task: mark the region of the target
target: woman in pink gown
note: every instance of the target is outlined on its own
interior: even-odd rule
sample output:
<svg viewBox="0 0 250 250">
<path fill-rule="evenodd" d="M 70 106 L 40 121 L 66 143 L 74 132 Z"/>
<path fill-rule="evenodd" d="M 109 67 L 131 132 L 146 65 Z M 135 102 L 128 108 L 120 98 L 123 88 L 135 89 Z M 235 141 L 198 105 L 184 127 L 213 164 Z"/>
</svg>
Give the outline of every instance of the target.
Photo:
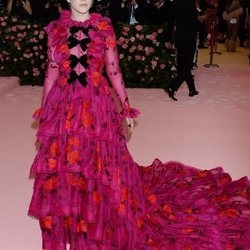
<svg viewBox="0 0 250 250">
<path fill-rule="evenodd" d="M 246 177 L 234 182 L 221 168 L 205 171 L 185 166 L 177 162 L 169 162 L 164 164 L 156 159 L 150 167 L 140 167 L 133 160 L 127 148 L 123 124 L 126 117 L 129 125 L 133 126 L 133 120 L 140 112 L 130 107 L 118 64 L 118 58 L 115 35 L 109 19 L 94 13 L 89 15 L 89 9 L 93 0 L 69 0 L 71 4 L 71 11 L 62 11 L 60 20 L 51 22 L 46 29 L 48 36 L 48 68 L 45 83 L 41 108 L 33 115 L 41 121 L 37 135 L 40 147 L 30 171 L 35 175 L 34 190 L 28 214 L 39 219 L 42 234 L 44 250 L 65 250 L 68 243 L 71 250 L 93 250 L 97 249 L 114 250 L 172 249 L 177 250 L 216 249 L 250 249 L 250 183 Z M 104 68 L 120 102 L 121 112 L 116 107 L 109 84 L 103 75 Z"/>
</svg>

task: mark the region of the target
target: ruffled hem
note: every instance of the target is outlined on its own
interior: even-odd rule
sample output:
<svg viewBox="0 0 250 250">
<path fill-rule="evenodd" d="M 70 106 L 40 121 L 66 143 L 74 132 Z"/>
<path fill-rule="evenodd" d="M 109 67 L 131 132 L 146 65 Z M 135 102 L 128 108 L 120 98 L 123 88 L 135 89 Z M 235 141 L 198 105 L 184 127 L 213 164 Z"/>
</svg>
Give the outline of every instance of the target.
<svg viewBox="0 0 250 250">
<path fill-rule="evenodd" d="M 51 178 L 55 178 L 56 174 L 47 174 L 37 175 L 34 194 L 30 209 L 30 214 L 37 216 L 40 220 L 44 237 L 46 244 L 51 244 L 55 241 L 51 236 L 61 232 L 57 239 L 62 240 L 65 235 L 71 234 L 70 238 L 74 240 L 73 245 L 79 241 L 92 245 L 94 249 L 101 249 L 103 243 L 108 249 L 126 249 L 130 250 L 137 249 L 174 249 L 178 250 L 189 249 L 247 249 L 250 244 L 250 181 L 245 177 L 233 182 L 230 176 L 219 167 L 211 170 L 201 170 L 186 166 L 177 162 L 169 162 L 163 165 L 159 160 L 155 160 L 151 166 L 145 168 L 137 166 L 130 157 L 119 171 L 116 184 L 113 188 L 100 182 L 98 178 L 86 179 L 82 173 L 59 173 L 57 181 L 50 181 Z M 71 229 L 63 227 L 68 219 L 72 225 Z M 47 186 L 48 187 L 54 190 L 45 190 Z M 118 164 L 113 164 L 115 170 Z M 120 190 L 120 195 L 117 195 L 117 190 Z M 79 226 L 83 232 L 79 233 Z M 67 206 L 65 202 L 68 198 Z"/>
<path fill-rule="evenodd" d="M 33 113 L 32 118 L 36 120 L 39 120 L 42 114 L 43 110 L 42 108 L 39 108 Z"/>
<path fill-rule="evenodd" d="M 129 107 L 129 109 L 127 108 L 123 109 L 119 114 L 119 116 L 121 119 L 130 118 L 136 118 L 140 115 L 140 111 L 138 109 L 132 108 Z"/>
</svg>

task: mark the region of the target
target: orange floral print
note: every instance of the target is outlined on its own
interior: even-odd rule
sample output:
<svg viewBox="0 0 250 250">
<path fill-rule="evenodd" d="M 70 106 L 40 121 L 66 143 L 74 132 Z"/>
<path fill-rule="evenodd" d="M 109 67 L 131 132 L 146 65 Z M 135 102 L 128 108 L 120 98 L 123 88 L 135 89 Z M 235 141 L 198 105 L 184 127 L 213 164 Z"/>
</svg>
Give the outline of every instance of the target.
<svg viewBox="0 0 250 250">
<path fill-rule="evenodd" d="M 185 208 L 183 209 L 184 213 L 191 214 L 192 213 L 192 209 L 189 208 Z"/>
<path fill-rule="evenodd" d="M 181 232 L 187 233 L 191 233 L 195 230 L 191 228 L 185 228 L 181 230 L 183 231 Z"/>
<path fill-rule="evenodd" d="M 78 185 L 81 189 L 85 189 L 86 187 L 86 182 L 83 177 L 80 177 L 78 180 Z"/>
<path fill-rule="evenodd" d="M 98 171 L 100 172 L 102 168 L 102 162 L 100 157 L 97 157 L 96 160 L 96 166 Z"/>
<path fill-rule="evenodd" d="M 190 221 L 194 221 L 194 218 L 191 216 L 187 216 L 186 215 L 185 220 Z"/>
<path fill-rule="evenodd" d="M 89 128 L 91 126 L 93 118 L 92 120 L 92 117 L 90 113 L 84 113 L 86 114 L 82 114 L 81 118 L 83 126 L 86 128 Z"/>
<path fill-rule="evenodd" d="M 69 228 L 73 223 L 73 218 L 71 217 L 66 217 L 64 221 L 64 224 L 65 228 Z"/>
<path fill-rule="evenodd" d="M 52 216 L 45 216 L 47 217 L 43 218 L 43 224 L 44 228 L 48 229 L 52 229 L 53 219 L 52 221 Z"/>
<path fill-rule="evenodd" d="M 93 194 L 93 201 L 96 202 L 100 202 L 101 198 L 101 195 L 96 191 L 94 191 Z"/>
<path fill-rule="evenodd" d="M 84 101 L 83 104 L 83 109 L 85 110 L 89 110 L 90 106 L 90 101 L 88 100 L 86 101 Z"/>
<path fill-rule="evenodd" d="M 154 203 L 155 203 L 157 199 L 155 195 L 153 194 L 149 195 L 148 198 L 149 202 Z"/>
<path fill-rule="evenodd" d="M 101 147 L 100 143 L 97 143 L 96 148 L 96 152 L 101 152 Z"/>
<path fill-rule="evenodd" d="M 94 71 L 93 71 L 91 75 L 92 75 L 92 79 L 93 79 L 94 86 L 98 87 L 100 82 L 100 76 L 98 72 Z"/>
<path fill-rule="evenodd" d="M 43 110 L 44 109 L 40 108 L 38 109 L 34 112 L 33 117 L 40 117 Z"/>
<path fill-rule="evenodd" d="M 226 210 L 220 212 L 220 216 L 221 215 L 229 217 L 235 217 L 239 214 L 238 213 L 235 209 L 230 208 Z"/>
<path fill-rule="evenodd" d="M 221 179 L 220 179 L 219 183 L 222 185 L 223 185 L 231 181 L 231 178 L 228 176 L 225 177 Z"/>
<path fill-rule="evenodd" d="M 75 146 L 75 147 L 79 147 L 80 143 L 80 139 L 77 137 L 71 137 L 68 142 L 70 143 L 68 144 Z"/>
<path fill-rule="evenodd" d="M 59 147 L 57 142 L 55 142 L 51 144 L 50 147 L 50 152 L 53 158 L 54 157 L 58 154 Z"/>
<path fill-rule="evenodd" d="M 169 206 L 165 204 L 163 208 L 163 209 L 166 213 L 171 214 L 172 212 L 172 210 Z"/>
<path fill-rule="evenodd" d="M 172 214 L 171 213 L 168 217 L 168 219 L 173 221 L 174 220 L 177 218 Z"/>
<path fill-rule="evenodd" d="M 68 45 L 64 43 L 60 46 L 59 51 L 62 53 L 67 53 L 69 50 Z"/>
<path fill-rule="evenodd" d="M 77 179 L 77 178 L 73 173 L 69 173 L 68 175 L 69 177 L 69 181 L 72 186 L 76 186 L 78 182 Z"/>
<path fill-rule="evenodd" d="M 224 194 L 217 196 L 213 198 L 212 198 L 211 202 L 214 203 L 216 203 L 224 201 L 228 199 L 228 196 Z"/>
<path fill-rule="evenodd" d="M 124 215 L 126 210 L 125 205 L 121 203 L 118 208 L 117 210 L 120 215 Z"/>
<path fill-rule="evenodd" d="M 70 64 L 70 62 L 71 61 L 67 60 L 63 62 L 62 65 L 64 69 L 68 69 Z"/>
<path fill-rule="evenodd" d="M 116 45 L 116 40 L 112 38 L 107 38 L 107 43 L 109 47 L 114 48 Z"/>
<path fill-rule="evenodd" d="M 87 224 L 84 220 L 80 220 L 77 225 L 77 231 L 78 233 L 83 232 L 87 232 L 88 228 Z"/>
<path fill-rule="evenodd" d="M 121 200 L 122 202 L 126 200 L 127 200 L 127 187 L 122 187 L 121 192 Z"/>
<path fill-rule="evenodd" d="M 144 225 L 144 221 L 141 217 L 141 219 L 137 219 L 136 224 L 137 228 L 139 229 Z"/>
<path fill-rule="evenodd" d="M 72 152 L 68 152 L 67 155 L 67 160 L 70 164 L 71 165 L 75 165 L 78 161 L 80 158 L 80 153 L 77 151 L 70 151 Z"/>
<path fill-rule="evenodd" d="M 70 128 L 70 124 L 71 124 L 69 120 L 66 120 L 65 127 L 65 129 L 69 129 Z"/>
<path fill-rule="evenodd" d="M 43 184 L 43 188 L 46 190 L 52 190 L 56 188 L 57 186 L 57 181 L 58 183 L 57 178 L 56 176 L 53 176 L 49 178 L 50 179 L 45 180 Z"/>
<path fill-rule="evenodd" d="M 98 28 L 101 30 L 107 30 L 109 25 L 108 24 L 107 22 L 99 22 L 98 24 Z"/>
<path fill-rule="evenodd" d="M 54 168 L 56 167 L 56 160 L 52 158 L 49 158 L 48 160 L 48 164 L 49 168 L 53 169 Z"/>
<path fill-rule="evenodd" d="M 67 78 L 65 77 L 60 77 L 59 81 L 62 86 L 65 86 L 67 83 Z"/>
<path fill-rule="evenodd" d="M 207 177 L 209 172 L 206 170 L 205 171 L 201 171 L 196 174 L 198 178 L 202 178 Z"/>
</svg>

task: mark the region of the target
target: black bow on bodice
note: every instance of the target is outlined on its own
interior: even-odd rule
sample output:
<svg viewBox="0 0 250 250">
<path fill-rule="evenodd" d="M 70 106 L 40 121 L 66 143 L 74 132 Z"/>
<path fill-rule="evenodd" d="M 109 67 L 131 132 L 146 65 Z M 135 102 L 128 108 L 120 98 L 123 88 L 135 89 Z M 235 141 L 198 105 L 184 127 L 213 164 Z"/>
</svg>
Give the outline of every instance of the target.
<svg viewBox="0 0 250 250">
<path fill-rule="evenodd" d="M 86 76 L 86 72 L 82 72 L 79 76 L 75 71 L 71 71 L 70 74 L 70 78 L 67 80 L 69 84 L 71 84 L 77 80 L 78 80 L 83 87 L 86 87 L 87 83 L 86 78 L 87 74 Z"/>
<path fill-rule="evenodd" d="M 76 33 L 81 30 L 84 35 L 88 37 L 89 37 L 88 33 L 91 28 L 89 25 L 87 28 L 86 28 L 79 26 L 74 26 L 70 28 L 70 32 L 72 35 Z"/>
<path fill-rule="evenodd" d="M 79 58 L 75 55 L 71 54 L 69 57 L 70 65 L 71 68 L 75 68 L 78 63 L 79 63 L 86 68 L 88 67 L 87 56 L 88 55 L 83 55 Z"/>
<path fill-rule="evenodd" d="M 88 43 L 90 43 L 90 39 L 88 38 L 84 38 L 81 40 L 77 40 L 75 37 L 71 36 L 68 39 L 68 45 L 69 49 L 70 49 L 78 45 L 78 44 L 80 45 L 82 50 L 85 51 L 86 51 Z"/>
</svg>

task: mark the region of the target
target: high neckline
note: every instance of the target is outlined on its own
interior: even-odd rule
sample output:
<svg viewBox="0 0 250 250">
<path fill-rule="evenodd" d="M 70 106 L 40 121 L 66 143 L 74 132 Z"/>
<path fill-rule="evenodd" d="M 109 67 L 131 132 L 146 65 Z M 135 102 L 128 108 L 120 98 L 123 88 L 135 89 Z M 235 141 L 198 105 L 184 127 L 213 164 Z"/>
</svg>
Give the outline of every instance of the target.
<svg viewBox="0 0 250 250">
<path fill-rule="evenodd" d="M 71 12 L 67 10 L 62 10 L 61 12 L 61 16 L 60 20 L 69 27 L 75 26 L 79 26 L 86 27 L 91 26 L 89 25 L 95 26 L 102 17 L 100 14 L 96 13 L 91 13 L 89 14 L 89 18 L 83 21 L 81 21 L 73 20 L 71 16 Z"/>
</svg>

